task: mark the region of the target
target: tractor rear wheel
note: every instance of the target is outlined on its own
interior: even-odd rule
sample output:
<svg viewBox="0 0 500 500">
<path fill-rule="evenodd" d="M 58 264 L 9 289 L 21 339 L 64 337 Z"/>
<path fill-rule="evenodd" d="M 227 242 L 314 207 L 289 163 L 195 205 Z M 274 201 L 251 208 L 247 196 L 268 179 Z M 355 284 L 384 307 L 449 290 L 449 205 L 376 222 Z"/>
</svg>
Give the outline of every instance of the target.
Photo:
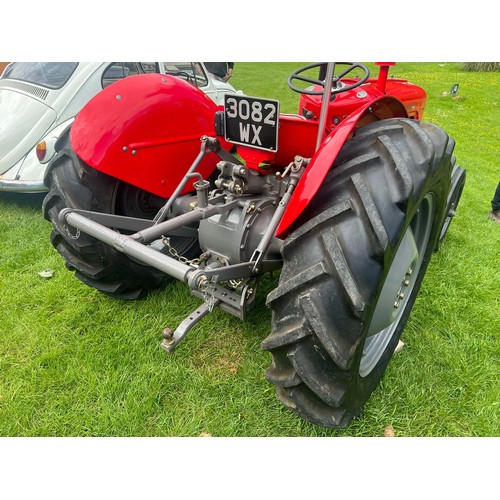
<svg viewBox="0 0 500 500">
<path fill-rule="evenodd" d="M 75 272 L 75 276 L 86 284 L 99 290 L 105 294 L 120 299 L 136 299 L 146 294 L 149 290 L 163 286 L 170 279 L 165 273 L 131 259 L 122 253 L 88 235 L 71 228 L 60 221 L 59 214 L 65 207 L 148 219 L 152 219 L 166 200 L 95 170 L 80 160 L 69 144 L 69 133 L 63 140 L 61 149 L 48 168 L 44 181 L 50 189 L 43 203 L 43 216 L 53 224 L 51 239 L 52 244 L 66 261 L 66 267 Z M 179 254 L 191 258 L 200 254 L 197 238 L 171 237 L 170 242 Z"/>
<path fill-rule="evenodd" d="M 385 371 L 407 321 L 444 222 L 451 176 L 454 141 L 441 129 L 431 124 L 398 118 L 372 123 L 360 129 L 344 146 L 316 197 L 301 218 L 299 227 L 288 236 L 283 245 L 284 264 L 278 287 L 268 295 L 267 302 L 273 311 L 272 332 L 261 346 L 272 353 L 273 361 L 265 377 L 273 383 L 282 402 L 306 420 L 325 427 L 342 428 L 358 415 Z"/>
</svg>

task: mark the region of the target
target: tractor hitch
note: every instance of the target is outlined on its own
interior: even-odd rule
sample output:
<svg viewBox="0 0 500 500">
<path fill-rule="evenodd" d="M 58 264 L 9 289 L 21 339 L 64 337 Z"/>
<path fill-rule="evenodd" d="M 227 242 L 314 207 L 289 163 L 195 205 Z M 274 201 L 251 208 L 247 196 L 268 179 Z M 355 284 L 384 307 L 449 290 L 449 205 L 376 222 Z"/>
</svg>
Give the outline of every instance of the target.
<svg viewBox="0 0 500 500">
<path fill-rule="evenodd" d="M 280 241 L 275 238 L 276 231 L 301 176 L 310 160 L 297 156 L 280 175 L 268 179 L 258 176 L 239 163 L 229 162 L 223 153 L 217 166 L 220 172 L 219 178 L 215 183 L 216 189 L 209 193 L 210 184 L 196 169 L 207 152 L 220 152 L 218 141 L 202 136 L 200 152 L 172 195 L 153 220 L 148 220 L 67 208 L 59 213 L 60 221 L 109 245 L 119 252 L 188 284 L 192 294 L 203 300 L 203 304 L 185 318 L 175 330 L 165 328 L 161 348 L 171 353 L 191 329 L 216 306 L 244 321 L 255 300 L 257 285 L 262 274 L 282 267 Z M 170 236 L 187 236 L 203 239 L 205 249 L 199 258 L 190 260 L 180 255 L 170 242 Z M 188 182 L 194 178 L 195 200 L 186 205 L 178 216 L 172 210 Z M 262 185 L 266 186 L 264 194 L 256 195 L 262 189 Z M 121 234 L 118 229 L 125 230 L 131 234 Z M 238 221 L 235 229 L 234 218 Z"/>
<path fill-rule="evenodd" d="M 165 328 L 162 333 L 163 339 L 164 339 L 160 345 L 167 353 L 172 353 L 177 345 L 178 345 L 192 328 L 202 319 L 212 311 L 211 306 L 206 302 L 204 302 L 177 327 L 175 331 L 169 328 Z M 218 300 L 213 304 L 218 306 Z"/>
</svg>

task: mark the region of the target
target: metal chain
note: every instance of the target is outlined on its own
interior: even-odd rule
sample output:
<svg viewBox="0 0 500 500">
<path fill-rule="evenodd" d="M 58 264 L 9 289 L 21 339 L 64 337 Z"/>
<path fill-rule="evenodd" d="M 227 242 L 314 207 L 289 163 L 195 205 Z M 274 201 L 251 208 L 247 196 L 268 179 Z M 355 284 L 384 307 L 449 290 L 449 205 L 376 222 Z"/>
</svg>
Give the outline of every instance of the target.
<svg viewBox="0 0 500 500">
<path fill-rule="evenodd" d="M 66 224 L 63 226 L 65 231 L 70 238 L 74 240 L 78 239 L 80 236 L 80 231 L 78 228 L 75 235 L 71 234 L 71 233 L 67 225 Z"/>
<path fill-rule="evenodd" d="M 199 266 L 201 262 L 200 258 L 189 259 L 184 256 L 179 254 L 175 248 L 170 244 L 170 238 L 165 236 L 161 236 L 162 243 L 163 243 L 172 257 L 185 264 L 195 266 Z"/>
</svg>

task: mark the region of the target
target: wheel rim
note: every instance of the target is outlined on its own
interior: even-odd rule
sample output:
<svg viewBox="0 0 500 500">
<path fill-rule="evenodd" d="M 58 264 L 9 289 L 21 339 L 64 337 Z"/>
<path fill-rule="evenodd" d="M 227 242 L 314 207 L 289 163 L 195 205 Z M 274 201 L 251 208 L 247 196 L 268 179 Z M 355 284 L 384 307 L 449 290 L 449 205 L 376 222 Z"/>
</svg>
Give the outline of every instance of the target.
<svg viewBox="0 0 500 500">
<path fill-rule="evenodd" d="M 113 205 L 115 214 L 152 220 L 165 203 L 166 199 L 161 198 L 158 196 L 126 183 L 118 182 L 113 197 Z M 197 239 L 193 238 L 177 236 L 170 236 L 170 244 L 173 250 L 179 255 L 183 255 L 193 248 L 197 243 Z M 144 264 L 136 260 L 139 264 L 144 265 Z"/>
<path fill-rule="evenodd" d="M 360 377 L 368 376 L 376 366 L 397 330 L 415 287 L 428 245 L 432 229 L 435 209 L 435 202 L 432 194 L 428 194 L 421 203 L 406 231 L 397 250 L 377 301 L 368 329 L 359 368 Z"/>
<path fill-rule="evenodd" d="M 152 220 L 156 214 L 165 202 L 165 200 L 146 191 L 128 184 L 119 182 L 116 187 L 114 195 L 113 205 L 115 214 Z"/>
</svg>

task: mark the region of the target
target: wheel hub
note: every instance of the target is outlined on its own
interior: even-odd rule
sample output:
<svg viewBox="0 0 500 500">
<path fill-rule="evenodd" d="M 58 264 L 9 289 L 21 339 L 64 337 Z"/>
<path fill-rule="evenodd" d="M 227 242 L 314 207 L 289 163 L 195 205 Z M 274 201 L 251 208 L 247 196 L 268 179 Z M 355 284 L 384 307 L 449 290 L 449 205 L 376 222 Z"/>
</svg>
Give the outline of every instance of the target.
<svg viewBox="0 0 500 500">
<path fill-rule="evenodd" d="M 365 377 L 370 373 L 379 361 L 397 330 L 404 312 L 409 301 L 421 268 L 431 233 L 435 209 L 434 195 L 429 194 L 422 201 L 404 235 L 393 259 L 380 293 L 368 328 L 362 357 L 359 369 L 360 376 Z"/>
</svg>

